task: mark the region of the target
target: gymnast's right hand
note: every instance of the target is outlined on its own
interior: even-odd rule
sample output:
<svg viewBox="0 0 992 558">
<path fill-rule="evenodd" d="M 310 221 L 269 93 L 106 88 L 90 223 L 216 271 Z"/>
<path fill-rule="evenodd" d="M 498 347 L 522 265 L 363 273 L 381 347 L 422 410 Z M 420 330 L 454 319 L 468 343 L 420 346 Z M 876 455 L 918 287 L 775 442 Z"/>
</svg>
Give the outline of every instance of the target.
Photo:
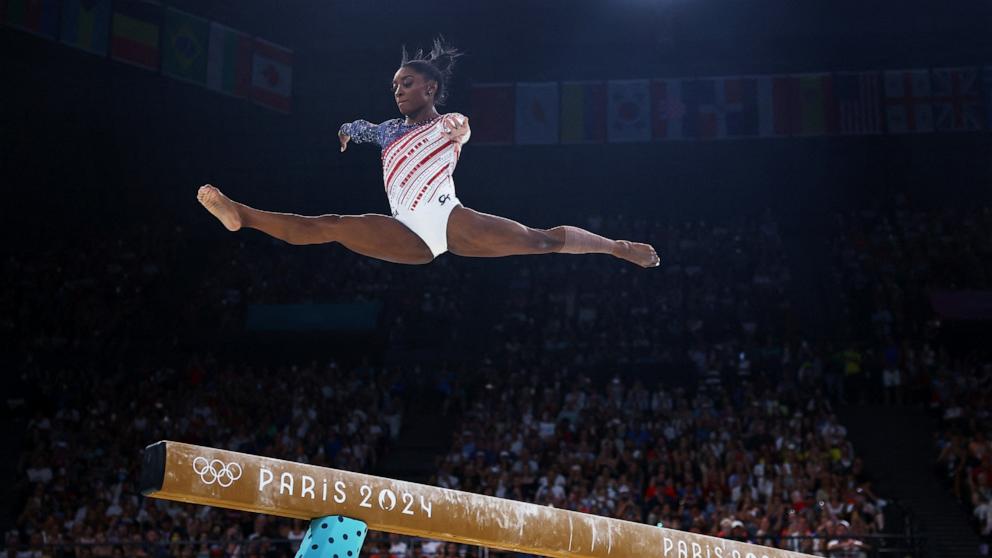
<svg viewBox="0 0 992 558">
<path fill-rule="evenodd" d="M 340 143 L 340 151 L 343 152 L 346 150 L 348 142 L 350 141 L 351 137 L 341 132 L 340 131 L 338 135 Z"/>
</svg>

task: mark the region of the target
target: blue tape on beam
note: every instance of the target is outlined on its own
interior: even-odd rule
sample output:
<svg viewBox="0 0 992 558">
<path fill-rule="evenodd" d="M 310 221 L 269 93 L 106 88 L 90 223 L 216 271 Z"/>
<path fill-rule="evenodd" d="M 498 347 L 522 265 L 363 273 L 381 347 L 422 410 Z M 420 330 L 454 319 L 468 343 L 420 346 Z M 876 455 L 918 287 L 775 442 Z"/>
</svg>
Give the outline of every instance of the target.
<svg viewBox="0 0 992 558">
<path fill-rule="evenodd" d="M 361 549 L 368 530 L 367 524 L 363 521 L 336 515 L 332 515 L 313 519 L 295 558 L 358 558 Z"/>
</svg>

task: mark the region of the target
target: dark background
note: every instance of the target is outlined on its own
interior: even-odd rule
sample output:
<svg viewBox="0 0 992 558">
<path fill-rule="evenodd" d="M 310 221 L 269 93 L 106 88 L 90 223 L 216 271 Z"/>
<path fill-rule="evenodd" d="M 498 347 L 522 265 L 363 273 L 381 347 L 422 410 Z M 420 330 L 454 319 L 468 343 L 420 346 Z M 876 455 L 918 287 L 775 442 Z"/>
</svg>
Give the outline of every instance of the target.
<svg viewBox="0 0 992 558">
<path fill-rule="evenodd" d="M 6 198 L 2 211 L 3 228 L 49 238 L 124 218 L 157 219 L 184 224 L 207 224 L 211 218 L 195 205 L 195 188 L 209 181 L 240 201 L 267 208 L 305 213 L 385 212 L 375 149 L 365 147 L 338 154 L 335 133 L 341 122 L 362 118 L 379 121 L 396 116 L 388 87 L 403 45 L 424 46 L 439 32 L 465 51 L 447 108 L 472 115 L 467 96 L 471 82 L 623 78 L 908 68 L 936 65 L 978 65 L 992 61 L 992 3 L 983 0 L 836 2 L 673 0 L 454 2 L 423 1 L 403 4 L 391 1 L 304 2 L 295 0 L 278 3 L 176 1 L 171 4 L 294 49 L 293 114 L 288 116 L 4 28 L 0 35 L 5 80 L 0 108 L 0 151 Z M 473 148 L 459 167 L 459 195 L 467 205 L 545 225 L 599 211 L 646 212 L 679 218 L 719 218 L 772 206 L 785 224 L 813 225 L 826 209 L 903 191 L 922 204 L 988 199 L 990 134 L 967 133 L 622 145 Z"/>
<path fill-rule="evenodd" d="M 175 0 L 170 5 L 294 49 L 292 114 L 286 115 L 0 26 L 0 223 L 4 253 L 29 264 L 78 252 L 78 260 L 100 261 L 108 237 L 148 227 L 150 243 L 170 230 L 183 231 L 164 246 L 168 256 L 145 250 L 171 264 L 155 280 L 153 296 L 127 307 L 132 344 L 119 352 L 134 360 L 155 349 L 154 362 L 183 362 L 198 350 L 241 352 L 255 362 L 349 350 L 364 356 L 382 354 L 391 320 L 406 309 L 389 308 L 378 333 L 358 340 L 345 336 L 266 336 L 263 342 L 211 313 L 183 308 L 219 271 L 211 250 L 230 250 L 244 242 L 246 260 L 275 252 L 299 268 L 342 250 L 338 247 L 261 249 L 264 238 L 255 231 L 229 236 L 195 200 L 196 188 L 212 182 L 233 198 L 259 208 L 308 214 L 386 212 L 377 148 L 357 145 L 339 154 L 336 132 L 342 122 L 363 118 L 378 122 L 397 116 L 388 87 L 403 47 L 427 46 L 439 33 L 464 51 L 446 109 L 473 115 L 468 95 L 473 82 L 711 76 L 795 72 L 874 70 L 992 64 L 992 0 L 623 0 L 399 1 L 379 0 L 249 2 Z M 467 206 L 541 226 L 585 222 L 591 214 L 620 215 L 664 222 L 754 220 L 770 209 L 789 245 L 801 327 L 815 330 L 829 298 L 820 295 L 816 269 L 823 268 L 833 212 L 888 205 L 900 193 L 916 208 L 988 205 L 992 188 L 992 132 L 892 136 L 795 138 L 575 146 L 467 146 L 457 171 L 458 195 Z M 465 279 L 457 300 L 498 295 L 511 263 L 444 257 L 427 268 L 388 266 L 393 281 L 410 281 L 414 295 L 427 290 L 431 272 Z M 654 278 L 636 279 L 595 261 L 568 279 L 579 283 L 597 273 L 610 288 L 650 289 Z M 20 367 L 34 331 L 3 332 L 20 345 L 0 359 L 8 381 Z M 967 352 L 987 340 L 988 325 L 958 324 L 946 329 Z M 411 329 L 484 332 L 486 324 L 465 322 L 413 324 Z M 283 303 L 341 300 L 341 293 L 330 288 L 281 298 Z M 2 285 L 10 305 L 39 297 L 32 285 Z M 101 355 L 86 355 L 86 373 L 100 374 Z M 340 256 L 344 264 L 364 265 L 359 257 Z M 15 389 L 29 392 L 34 387 L 20 381 Z M 124 365 L 106 358 L 106 370 Z M 233 329 L 233 343 L 219 341 Z M 59 312 L 46 307 L 44 320 Z M 72 352 L 66 360 L 85 360 Z"/>
</svg>

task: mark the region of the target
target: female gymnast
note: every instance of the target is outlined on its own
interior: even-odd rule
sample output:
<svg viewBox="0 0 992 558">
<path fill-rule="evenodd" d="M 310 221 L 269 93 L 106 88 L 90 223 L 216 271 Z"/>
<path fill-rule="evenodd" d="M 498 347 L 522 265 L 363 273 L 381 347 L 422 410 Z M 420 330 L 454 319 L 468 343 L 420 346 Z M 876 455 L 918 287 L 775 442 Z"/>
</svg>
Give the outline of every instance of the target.
<svg viewBox="0 0 992 558">
<path fill-rule="evenodd" d="M 647 244 L 608 239 L 575 226 L 559 226 L 549 229 L 534 229 L 505 218 L 478 212 L 463 206 L 456 196 L 452 176 L 462 148 L 470 136 L 469 119 L 457 113 L 439 114 L 436 108 L 445 102 L 453 66 L 460 52 L 437 39 L 428 55 L 419 50 L 412 59 L 404 49 L 401 65 L 391 84 L 398 111 L 404 116 L 377 125 L 361 120 L 342 125 L 338 134 L 342 153 L 350 142 L 376 144 L 382 148 L 383 178 L 392 216 L 374 214 L 305 216 L 259 210 L 231 200 L 209 183 L 198 190 L 198 201 L 231 232 L 248 226 L 294 245 L 337 242 L 359 254 L 401 264 L 426 264 L 447 250 L 459 256 L 486 257 L 554 253 L 581 254 L 608 254 L 648 268 L 661 264 L 655 249 Z"/>
</svg>

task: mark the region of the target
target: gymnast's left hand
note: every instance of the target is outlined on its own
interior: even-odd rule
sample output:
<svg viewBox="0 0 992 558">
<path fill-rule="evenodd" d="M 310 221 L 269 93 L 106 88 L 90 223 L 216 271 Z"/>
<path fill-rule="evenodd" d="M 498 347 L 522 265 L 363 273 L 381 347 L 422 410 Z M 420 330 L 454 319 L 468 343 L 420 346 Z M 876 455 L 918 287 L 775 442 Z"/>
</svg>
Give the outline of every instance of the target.
<svg viewBox="0 0 992 558">
<path fill-rule="evenodd" d="M 442 136 L 450 141 L 458 143 L 464 143 L 468 140 L 468 136 L 470 132 L 469 119 L 463 115 L 456 113 L 452 113 L 444 116 L 442 120 Z"/>
</svg>

